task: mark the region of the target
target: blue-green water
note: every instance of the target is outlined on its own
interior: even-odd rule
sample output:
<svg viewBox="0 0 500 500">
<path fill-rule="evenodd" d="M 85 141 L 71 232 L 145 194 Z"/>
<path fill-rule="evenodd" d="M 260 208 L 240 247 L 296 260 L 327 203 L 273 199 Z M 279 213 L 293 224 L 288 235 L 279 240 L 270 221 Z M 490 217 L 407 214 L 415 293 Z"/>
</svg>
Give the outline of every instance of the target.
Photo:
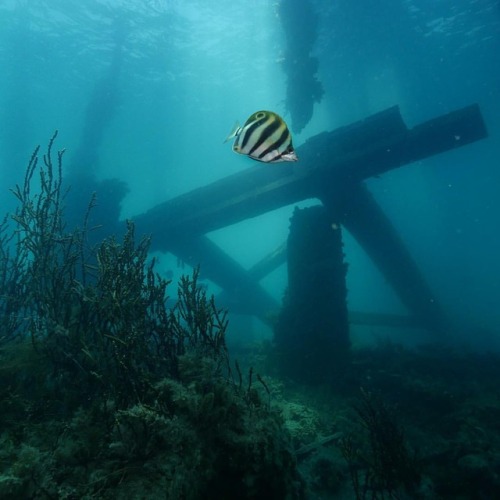
<svg viewBox="0 0 500 500">
<path fill-rule="evenodd" d="M 35 144 L 45 144 L 56 128 L 60 131 L 56 146 L 66 148 L 65 165 L 69 177 L 82 167 L 100 179 L 117 178 L 126 182 L 129 190 L 122 207 L 122 218 L 132 218 L 161 202 L 244 169 L 256 168 L 253 161 L 235 154 L 222 142 L 237 119 L 241 121 L 257 109 L 272 109 L 290 120 L 283 60 L 288 56 L 279 3 L 274 0 L 231 1 L 131 0 L 1 0 L 0 7 L 0 179 L 2 208 L 10 209 L 15 202 L 8 189 L 22 180 L 26 163 Z M 454 322 L 463 327 L 456 337 L 486 347 L 498 344 L 500 283 L 499 191 L 500 181 L 500 6 L 497 0 L 316 1 L 308 2 L 318 19 L 313 35 L 307 18 L 294 35 L 295 50 L 312 43 L 310 55 L 319 61 L 316 76 L 325 90 L 322 100 L 315 103 L 313 117 L 294 139 L 296 147 L 314 135 L 355 121 L 397 104 L 409 127 L 470 104 L 479 102 L 490 136 L 485 140 L 390 172 L 366 183 L 394 224 L 436 296 Z M 292 206 L 213 233 L 209 236 L 247 268 L 286 240 Z M 345 232 L 350 310 L 404 314 L 403 305 L 355 241 Z M 262 281 L 263 286 L 279 301 L 287 284 L 284 265 Z M 172 256 L 163 255 L 160 264 L 165 271 L 181 272 Z M 303 10 L 306 4 L 295 0 L 292 9 Z"/>
<path fill-rule="evenodd" d="M 500 235 L 500 3 L 495 0 L 0 0 L 0 461 L 0 498 L 5 499 L 293 499 L 500 499 L 500 403 L 497 386 L 500 375 Z M 211 232 L 207 236 L 247 271 L 290 239 L 289 269 L 283 263 L 258 282 L 270 297 L 255 317 L 237 313 L 255 287 L 244 273 L 225 271 L 229 294 L 205 276 L 221 276 L 223 266 L 190 271 L 190 252 L 211 256 L 206 240 L 189 238 L 189 210 L 198 211 L 192 191 L 233 175 L 286 168 L 300 179 L 300 168 L 311 168 L 311 148 L 320 135 L 397 106 L 408 128 L 478 103 L 489 137 L 365 180 L 365 185 L 395 228 L 448 321 L 443 329 L 396 327 L 409 312 L 362 246 L 321 207 L 296 211 L 292 205 Z M 234 152 L 223 141 L 233 126 L 259 109 L 275 111 L 288 122 L 301 161 L 293 164 L 260 164 Z M 170 236 L 168 213 L 154 219 L 151 248 L 138 234 L 146 212 L 185 193 L 178 213 L 187 208 L 181 231 Z M 376 242 L 381 218 L 335 214 L 341 222 L 363 221 L 369 242 Z M 374 313 L 365 324 L 347 320 L 339 233 L 343 238 L 347 277 L 347 305 L 350 313 Z M 64 148 L 62 178 L 71 185 L 63 219 L 56 150 Z M 157 239 L 183 249 L 181 258 L 154 250 Z M 362 190 L 321 186 L 325 193 L 364 195 Z M 37 143 L 39 169 L 25 171 Z M 86 220 L 83 215 L 96 188 L 97 205 Z M 42 157 L 57 128 L 51 162 Z M 137 220 L 135 239 L 125 219 Z M 388 243 L 381 253 L 398 257 Z M 313 198 L 296 206 L 318 205 Z M 216 208 L 227 200 L 214 199 Z"/>
</svg>

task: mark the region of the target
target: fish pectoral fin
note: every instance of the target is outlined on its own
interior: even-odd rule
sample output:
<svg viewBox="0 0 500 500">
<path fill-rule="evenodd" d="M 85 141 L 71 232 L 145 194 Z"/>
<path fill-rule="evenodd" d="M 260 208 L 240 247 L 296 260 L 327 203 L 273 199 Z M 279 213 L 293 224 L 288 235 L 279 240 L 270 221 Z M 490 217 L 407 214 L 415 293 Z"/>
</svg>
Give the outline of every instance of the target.
<svg viewBox="0 0 500 500">
<path fill-rule="evenodd" d="M 227 142 L 238 135 L 241 131 L 241 128 L 238 121 L 236 121 L 235 125 L 234 125 L 232 130 L 228 136 L 225 139 L 223 143 L 225 143 Z"/>
</svg>

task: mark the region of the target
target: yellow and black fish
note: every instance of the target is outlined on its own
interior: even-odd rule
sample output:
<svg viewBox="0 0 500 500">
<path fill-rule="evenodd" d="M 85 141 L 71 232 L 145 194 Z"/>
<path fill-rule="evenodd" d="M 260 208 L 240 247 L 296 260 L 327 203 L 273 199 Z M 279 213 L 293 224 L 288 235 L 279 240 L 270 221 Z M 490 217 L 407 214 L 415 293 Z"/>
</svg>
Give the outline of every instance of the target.
<svg viewBox="0 0 500 500">
<path fill-rule="evenodd" d="M 291 134 L 284 120 L 276 113 L 269 111 L 258 111 L 250 116 L 241 128 L 238 123 L 225 141 L 235 138 L 232 150 L 236 153 L 246 155 L 255 160 L 267 163 L 273 163 L 289 161 L 297 161 L 298 159 L 293 147 Z"/>
</svg>

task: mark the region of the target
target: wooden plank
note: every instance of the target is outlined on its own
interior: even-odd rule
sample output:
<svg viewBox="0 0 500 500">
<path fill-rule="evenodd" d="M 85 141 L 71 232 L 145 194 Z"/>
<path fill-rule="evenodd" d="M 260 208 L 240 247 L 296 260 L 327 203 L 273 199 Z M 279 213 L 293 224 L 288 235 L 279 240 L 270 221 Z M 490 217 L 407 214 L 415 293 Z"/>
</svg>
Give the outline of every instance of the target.
<svg viewBox="0 0 500 500">
<path fill-rule="evenodd" d="M 250 162 L 248 169 L 168 201 L 137 217 L 135 221 L 139 232 L 153 234 L 152 249 L 172 252 L 193 265 L 201 264 L 204 275 L 222 287 L 229 306 L 233 305 L 241 312 L 251 312 L 266 321 L 269 311 L 278 308 L 278 304 L 257 284 L 262 272 L 248 272 L 202 234 L 308 198 L 320 198 L 332 210 L 350 210 L 349 206 L 332 205 L 340 193 L 355 187 L 363 179 L 429 156 L 459 147 L 488 136 L 478 106 L 473 105 L 421 124 L 408 131 L 396 106 L 352 125 L 317 135 L 298 148 L 300 162 L 293 164 L 262 165 Z M 386 224 L 383 234 L 388 236 L 400 263 L 394 266 L 383 255 L 384 239 L 381 235 L 366 237 L 370 224 L 369 210 L 358 207 L 363 212 L 358 221 L 352 217 L 343 221 L 372 257 L 400 294 L 411 310 L 421 317 L 426 316 L 425 297 L 429 297 L 428 291 L 406 250 L 397 244 Z M 403 279 L 397 276 L 398 270 L 406 265 L 401 262 L 411 262 L 410 270 Z M 416 284 L 415 298 L 405 298 L 405 288 Z"/>
<path fill-rule="evenodd" d="M 259 281 L 283 264 L 286 263 L 287 257 L 287 246 L 286 242 L 275 249 L 254 265 L 250 268 L 248 272 L 250 276 L 257 281 Z"/>
<path fill-rule="evenodd" d="M 357 180 L 361 181 L 374 176 L 378 176 L 392 169 L 464 146 L 487 137 L 488 135 L 478 104 L 474 104 L 423 123 L 401 134 L 387 135 L 378 142 L 375 140 L 363 146 L 358 144 L 360 151 L 353 149 L 337 162 L 333 178 L 339 182 Z M 331 174 L 327 167 L 322 167 L 322 173 L 319 177 L 324 183 Z M 312 143 L 308 146 L 315 150 L 319 145 L 314 148 Z"/>
<path fill-rule="evenodd" d="M 472 105 L 424 123 L 408 131 L 396 106 L 354 124 L 329 132 L 322 133 L 308 140 L 297 149 L 300 161 L 296 163 L 258 164 L 249 160 L 249 168 L 243 171 L 197 189 L 161 204 L 136 218 L 136 224 L 140 232 L 155 234 L 154 244 L 157 248 L 168 250 L 170 241 L 183 234 L 203 234 L 305 199 L 319 197 L 322 193 L 323 187 L 342 183 L 348 180 L 362 180 L 414 161 L 471 143 L 488 136 L 478 105 Z"/>
<path fill-rule="evenodd" d="M 217 306 L 228 308 L 232 311 L 247 314 L 254 314 L 265 322 L 269 322 L 269 311 L 278 311 L 279 305 L 252 277 L 243 267 L 208 238 L 203 236 L 196 236 L 189 238 L 178 238 L 170 244 L 170 251 L 179 256 L 187 263 L 194 267 L 200 265 L 202 277 L 207 278 L 216 283 L 224 289 L 224 294 L 221 300 L 217 300 Z"/>
<path fill-rule="evenodd" d="M 241 314 L 255 314 L 251 307 L 252 303 L 257 299 L 261 306 L 257 315 L 264 323 L 271 324 L 271 318 L 276 315 L 276 311 L 280 308 L 279 304 L 273 300 L 269 300 L 267 293 L 261 294 L 261 289 L 258 282 L 267 275 L 286 262 L 287 245 L 285 242 L 249 269 L 246 273 L 246 279 L 252 279 L 254 284 L 249 294 L 246 288 L 241 289 L 241 282 L 239 283 L 240 287 L 237 294 L 222 290 L 220 294 L 216 297 L 216 303 L 230 309 L 232 313 Z M 222 286 L 220 282 L 218 274 L 213 273 L 212 280 Z M 231 276 L 233 279 L 237 277 L 233 274 Z M 236 284 L 234 284 L 233 289 L 235 288 Z M 255 297 L 258 293 L 259 297 Z"/>
<path fill-rule="evenodd" d="M 438 300 L 433 294 L 396 230 L 363 183 L 356 182 L 347 187 L 334 198 L 329 197 L 323 201 L 335 220 L 341 223 L 352 234 L 399 296 L 402 302 L 414 316 L 416 321 L 423 327 L 435 331 L 444 331 L 447 322 L 438 304 Z"/>
<path fill-rule="evenodd" d="M 401 315 L 386 313 L 374 313 L 355 311 L 349 311 L 349 323 L 351 324 L 367 326 L 376 326 L 394 328 L 417 328 L 421 327 L 420 322 L 412 316 Z"/>
</svg>

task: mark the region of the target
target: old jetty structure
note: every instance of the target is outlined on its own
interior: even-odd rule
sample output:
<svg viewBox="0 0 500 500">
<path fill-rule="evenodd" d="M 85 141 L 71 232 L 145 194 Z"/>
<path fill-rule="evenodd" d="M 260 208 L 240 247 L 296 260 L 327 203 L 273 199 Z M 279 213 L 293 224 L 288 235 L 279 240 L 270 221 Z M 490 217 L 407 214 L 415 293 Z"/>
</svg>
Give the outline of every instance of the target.
<svg viewBox="0 0 500 500">
<path fill-rule="evenodd" d="M 278 320 L 273 323 L 276 343 L 284 368 L 296 375 L 298 365 L 302 370 L 301 379 L 315 380 L 331 372 L 332 360 L 346 360 L 349 348 L 349 324 L 355 321 L 383 324 L 398 324 L 399 318 L 347 313 L 346 267 L 342 249 L 342 229 L 348 230 L 366 252 L 398 295 L 410 314 L 404 321 L 437 334 L 447 330 L 447 320 L 439 304 L 397 232 L 367 188 L 364 181 L 389 171 L 466 145 L 486 137 L 487 133 L 478 105 L 474 104 L 409 128 L 404 123 L 399 108 L 395 106 L 339 129 L 321 133 L 309 139 L 296 150 L 301 162 L 273 165 L 260 164 L 164 202 L 135 218 L 137 234 L 152 234 L 152 250 L 170 252 L 191 266 L 201 266 L 202 275 L 224 289 L 216 304 L 228 307 L 232 312 L 253 315 L 268 323 L 279 310 Z M 314 103 L 322 100 L 323 88 L 317 77 L 318 61 L 310 54 L 316 39 L 317 18 L 308 0 L 281 0 L 280 17 L 288 45 L 282 67 L 287 79 L 286 105 L 291 117 L 292 130 L 301 130 L 311 119 Z M 247 270 L 205 235 L 209 232 L 229 226 L 279 208 L 311 199 L 319 201 L 317 205 L 295 211 L 291 219 L 288 241 L 252 268 Z M 88 108 L 87 123 L 81 142 L 91 151 L 97 150 L 107 121 L 95 119 L 102 113 L 99 104 L 116 86 L 122 53 L 123 27 L 117 25 L 116 47 L 109 73 L 96 88 Z M 117 227 L 120 202 L 127 189 L 120 180 L 97 182 L 92 174 L 89 179 L 77 179 L 83 199 L 93 190 L 106 202 L 106 207 L 96 216 L 104 218 L 112 232 Z M 260 284 L 260 280 L 284 262 L 288 267 L 288 288 L 284 304 L 277 303 Z M 115 106 L 112 100 L 107 115 L 112 114 Z M 303 42 L 296 44 L 300 33 Z"/>
<path fill-rule="evenodd" d="M 342 260 L 341 228 L 345 227 L 361 245 L 397 293 L 410 312 L 415 324 L 437 332 L 444 330 L 445 321 L 437 299 L 429 288 L 407 249 L 391 223 L 363 183 L 366 179 L 431 156 L 464 146 L 488 136 L 478 105 L 472 105 L 425 122 L 410 129 L 404 124 L 398 107 L 392 107 L 351 125 L 313 136 L 297 149 L 301 162 L 280 164 L 270 168 L 265 164 L 237 173 L 164 202 L 134 219 L 139 233 L 153 233 L 152 246 L 154 250 L 171 252 L 190 265 L 200 265 L 205 276 L 220 286 L 231 300 L 232 310 L 254 315 L 266 321 L 269 312 L 278 310 L 279 304 L 258 284 L 260 280 L 288 257 L 289 282 L 288 311 L 301 311 L 302 336 L 296 342 L 297 352 L 302 351 L 301 340 L 323 346 L 324 339 L 314 343 L 314 333 L 323 336 L 327 325 L 333 344 L 329 350 L 348 345 L 348 329 L 345 284 L 345 266 Z M 318 199 L 322 207 L 297 212 L 292 216 L 289 243 L 251 269 L 245 269 L 207 237 L 206 233 L 264 214 L 269 211 L 309 199 Z M 316 296 L 315 303 L 321 305 L 321 313 L 303 303 L 314 290 L 321 290 L 321 297 L 328 297 L 327 303 Z M 283 333 L 277 337 L 290 347 L 290 339 Z M 306 324 L 311 326 L 312 334 L 304 331 Z M 320 318 L 323 325 L 314 326 Z"/>
</svg>

